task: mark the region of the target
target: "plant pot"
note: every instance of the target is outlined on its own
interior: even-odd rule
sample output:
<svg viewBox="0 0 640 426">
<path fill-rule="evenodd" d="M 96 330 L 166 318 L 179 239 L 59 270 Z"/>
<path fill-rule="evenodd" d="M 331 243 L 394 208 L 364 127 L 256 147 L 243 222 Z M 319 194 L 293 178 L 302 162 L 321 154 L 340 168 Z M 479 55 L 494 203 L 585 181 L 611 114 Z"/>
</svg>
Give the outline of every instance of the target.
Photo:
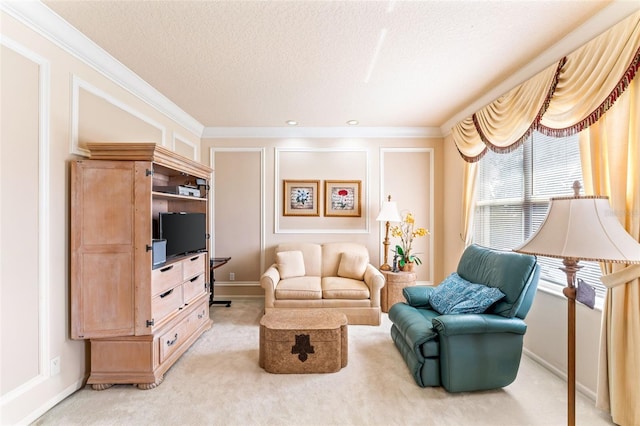
<svg viewBox="0 0 640 426">
<path fill-rule="evenodd" d="M 414 268 L 415 262 L 407 262 L 403 265 L 402 270 L 402 271 L 407 272 L 413 272 L 414 270 Z"/>
</svg>

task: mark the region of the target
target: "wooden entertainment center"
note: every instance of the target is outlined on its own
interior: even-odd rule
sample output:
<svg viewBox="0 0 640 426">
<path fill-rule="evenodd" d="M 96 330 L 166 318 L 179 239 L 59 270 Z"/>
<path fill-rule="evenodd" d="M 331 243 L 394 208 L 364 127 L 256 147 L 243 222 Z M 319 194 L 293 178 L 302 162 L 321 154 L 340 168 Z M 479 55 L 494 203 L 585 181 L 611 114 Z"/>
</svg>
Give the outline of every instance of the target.
<svg viewBox="0 0 640 426">
<path fill-rule="evenodd" d="M 134 384 L 143 389 L 152 389 L 162 382 L 165 373 L 213 322 L 209 317 L 209 238 L 206 251 L 177 256 L 154 268 L 152 260 L 154 226 L 161 212 L 205 213 L 208 234 L 209 215 L 208 186 L 212 170 L 206 166 L 176 154 L 154 143 L 87 143 L 91 159 L 72 161 L 71 170 L 71 338 L 76 339 L 90 339 L 91 369 L 88 382 L 96 390 L 106 389 L 114 384 Z M 183 195 L 153 191 L 154 187 L 183 186 L 200 189 L 200 194 Z"/>
</svg>

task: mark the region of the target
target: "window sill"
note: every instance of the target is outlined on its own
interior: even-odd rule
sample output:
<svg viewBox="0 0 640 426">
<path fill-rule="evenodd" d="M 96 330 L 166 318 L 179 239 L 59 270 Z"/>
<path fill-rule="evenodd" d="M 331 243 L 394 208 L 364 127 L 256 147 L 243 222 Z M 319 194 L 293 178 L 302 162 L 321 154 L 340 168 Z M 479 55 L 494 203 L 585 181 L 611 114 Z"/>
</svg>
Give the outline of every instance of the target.
<svg viewBox="0 0 640 426">
<path fill-rule="evenodd" d="M 538 291 L 553 295 L 566 300 L 566 298 L 562 292 L 563 287 L 545 280 L 541 279 L 540 278 L 538 286 Z M 594 310 L 602 312 L 604 303 L 604 298 L 596 295 L 595 302 Z"/>
</svg>

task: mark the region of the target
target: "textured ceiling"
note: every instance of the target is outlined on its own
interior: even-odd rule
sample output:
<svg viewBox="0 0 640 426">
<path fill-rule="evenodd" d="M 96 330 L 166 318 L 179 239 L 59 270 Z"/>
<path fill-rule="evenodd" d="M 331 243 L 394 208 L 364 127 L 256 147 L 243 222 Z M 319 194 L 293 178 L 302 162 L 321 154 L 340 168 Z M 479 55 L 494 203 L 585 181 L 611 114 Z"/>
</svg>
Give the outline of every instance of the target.
<svg viewBox="0 0 640 426">
<path fill-rule="evenodd" d="M 361 126 L 406 127 L 438 127 L 490 89 L 524 66 L 608 4 L 600 1 L 315 1 L 46 1 L 45 4 L 149 83 L 206 127 L 284 127 L 286 120 L 292 119 L 307 127 L 344 126 L 347 120 L 358 119 Z"/>
</svg>

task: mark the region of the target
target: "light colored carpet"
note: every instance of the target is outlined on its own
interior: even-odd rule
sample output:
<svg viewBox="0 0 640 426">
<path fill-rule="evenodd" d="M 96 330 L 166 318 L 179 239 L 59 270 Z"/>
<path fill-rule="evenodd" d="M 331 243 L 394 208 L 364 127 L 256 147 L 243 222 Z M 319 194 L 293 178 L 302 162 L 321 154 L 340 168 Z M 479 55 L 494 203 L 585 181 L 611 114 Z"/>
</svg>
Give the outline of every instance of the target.
<svg viewBox="0 0 640 426">
<path fill-rule="evenodd" d="M 80 390 L 57 405 L 33 424 L 40 425 L 422 425 L 566 425 L 566 383 L 527 357 L 523 357 L 517 381 L 504 389 L 472 393 L 450 394 L 441 388 L 420 388 L 415 383 L 390 337 L 390 322 L 384 313 L 382 326 L 349 326 L 349 364 L 337 373 L 298 375 L 267 373 L 258 366 L 259 320 L 262 314 L 262 301 L 254 299 L 236 299 L 230 308 L 215 305 L 210 310 L 214 324 L 166 374 L 164 382 L 153 390 L 141 390 L 129 385 L 119 385 L 103 391 L 95 391 L 88 387 Z M 580 425 L 611 425 L 608 415 L 596 409 L 592 401 L 578 393 L 576 408 L 577 416 L 576 423 Z"/>
</svg>

